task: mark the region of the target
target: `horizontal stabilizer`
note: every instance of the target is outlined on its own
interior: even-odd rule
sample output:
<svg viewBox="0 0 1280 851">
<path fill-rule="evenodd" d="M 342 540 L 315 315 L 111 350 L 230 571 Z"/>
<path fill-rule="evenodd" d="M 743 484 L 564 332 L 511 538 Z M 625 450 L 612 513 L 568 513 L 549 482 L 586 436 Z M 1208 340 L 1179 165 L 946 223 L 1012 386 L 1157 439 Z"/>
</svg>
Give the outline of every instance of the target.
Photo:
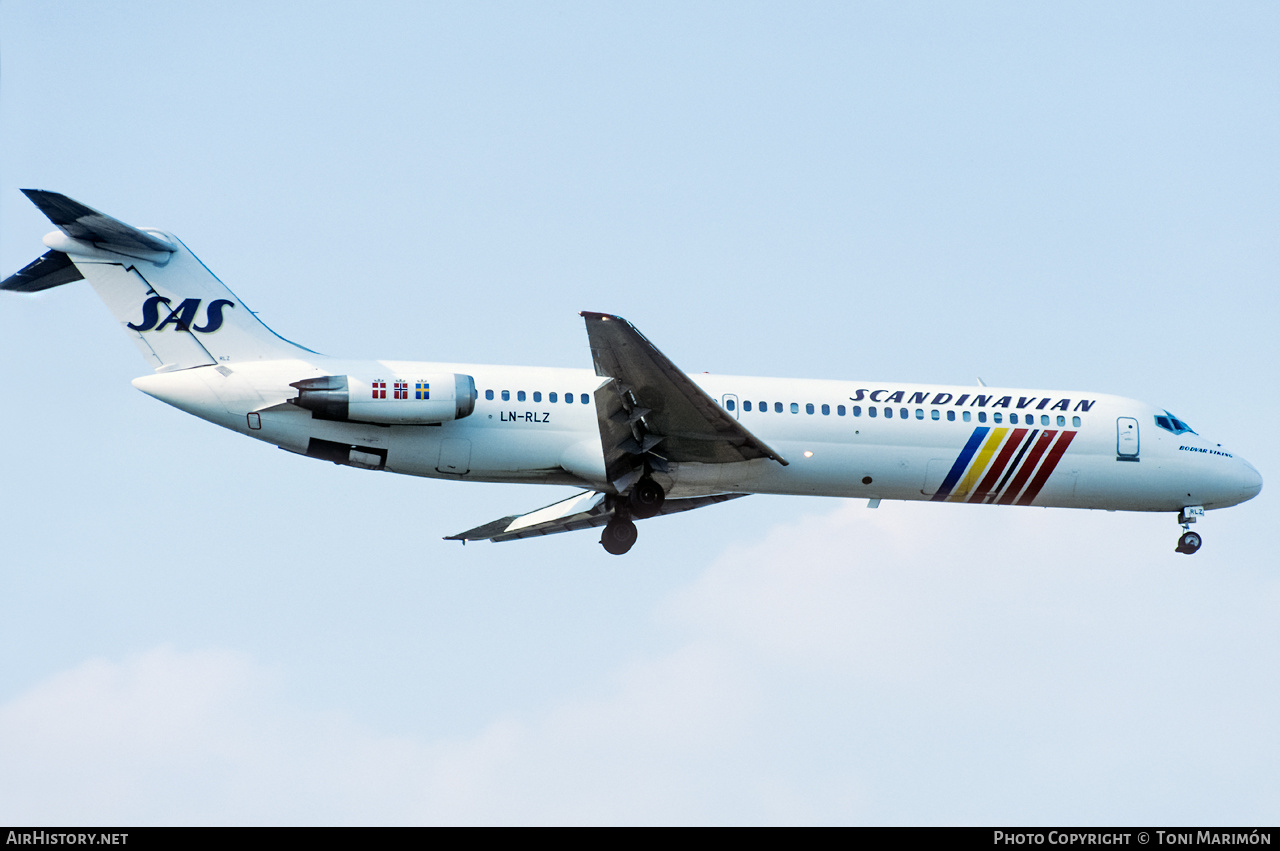
<svg viewBox="0 0 1280 851">
<path fill-rule="evenodd" d="M 133 227 L 59 193 L 42 190 L 23 189 L 23 193 L 68 237 L 108 250 L 117 250 L 129 255 L 138 252 L 175 252 L 175 246 L 163 239 Z"/>
<path fill-rule="evenodd" d="M 66 254 L 58 251 L 49 251 L 19 271 L 0 282 L 0 290 L 33 293 L 83 279 L 82 275 Z"/>
<path fill-rule="evenodd" d="M 592 491 L 585 491 L 555 504 L 521 515 L 505 517 L 444 539 L 464 541 L 489 540 L 500 542 L 605 526 L 614 515 L 612 502 L 605 494 Z M 739 492 L 698 497 L 666 499 L 658 513 L 662 515 L 677 513 L 719 503 L 747 495 Z"/>
</svg>

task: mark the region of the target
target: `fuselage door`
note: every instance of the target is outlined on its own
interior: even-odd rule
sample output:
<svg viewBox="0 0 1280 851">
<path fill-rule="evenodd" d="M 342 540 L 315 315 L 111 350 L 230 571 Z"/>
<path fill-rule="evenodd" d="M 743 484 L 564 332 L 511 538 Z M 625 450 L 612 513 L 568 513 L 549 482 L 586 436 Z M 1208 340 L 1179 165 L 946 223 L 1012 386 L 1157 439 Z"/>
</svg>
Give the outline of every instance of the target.
<svg viewBox="0 0 1280 851">
<path fill-rule="evenodd" d="M 739 419 L 739 402 L 737 396 L 733 394 L 727 394 L 722 397 L 722 405 L 726 411 L 732 415 L 735 419 Z"/>
<path fill-rule="evenodd" d="M 441 441 L 439 459 L 437 467 L 438 472 L 449 474 L 463 475 L 469 472 L 471 452 L 471 442 L 467 439 L 448 438 Z"/>
<path fill-rule="evenodd" d="M 929 460 L 926 466 L 924 482 L 921 492 L 925 495 L 930 496 L 934 495 L 941 486 L 953 464 L 952 460 L 939 458 Z"/>
<path fill-rule="evenodd" d="M 1117 459 L 1136 461 L 1139 455 L 1139 424 L 1135 418 L 1127 417 L 1118 417 L 1117 422 Z"/>
</svg>

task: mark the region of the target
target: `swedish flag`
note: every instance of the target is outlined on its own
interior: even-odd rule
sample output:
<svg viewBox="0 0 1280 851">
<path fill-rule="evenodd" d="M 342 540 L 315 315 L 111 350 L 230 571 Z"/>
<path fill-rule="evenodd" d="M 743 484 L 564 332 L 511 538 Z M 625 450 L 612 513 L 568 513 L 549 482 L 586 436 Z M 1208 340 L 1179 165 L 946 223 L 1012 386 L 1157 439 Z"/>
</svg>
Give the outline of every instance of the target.
<svg viewBox="0 0 1280 851">
<path fill-rule="evenodd" d="M 415 399 L 422 400 L 429 400 L 429 383 L 425 382 L 416 382 Z"/>
</svg>

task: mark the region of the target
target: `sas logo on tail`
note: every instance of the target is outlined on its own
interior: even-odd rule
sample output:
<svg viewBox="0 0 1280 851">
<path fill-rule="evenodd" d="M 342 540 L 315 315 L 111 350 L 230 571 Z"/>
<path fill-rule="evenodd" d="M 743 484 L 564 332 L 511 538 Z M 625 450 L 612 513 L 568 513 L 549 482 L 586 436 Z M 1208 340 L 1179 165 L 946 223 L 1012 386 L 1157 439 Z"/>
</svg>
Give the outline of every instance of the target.
<svg viewBox="0 0 1280 851">
<path fill-rule="evenodd" d="M 160 331 L 171 325 L 178 331 L 192 331 L 202 333 L 211 333 L 217 331 L 224 322 L 223 310 L 229 307 L 234 308 L 236 303 L 228 299 L 217 299 L 210 302 L 206 309 L 206 322 L 202 325 L 194 325 L 201 300 L 188 298 L 184 300 L 175 308 L 170 309 L 171 299 L 161 296 L 152 296 L 142 306 L 143 315 L 140 324 L 128 323 L 126 327 L 139 332 Z M 169 311 L 167 316 L 161 321 L 162 306 Z"/>
</svg>

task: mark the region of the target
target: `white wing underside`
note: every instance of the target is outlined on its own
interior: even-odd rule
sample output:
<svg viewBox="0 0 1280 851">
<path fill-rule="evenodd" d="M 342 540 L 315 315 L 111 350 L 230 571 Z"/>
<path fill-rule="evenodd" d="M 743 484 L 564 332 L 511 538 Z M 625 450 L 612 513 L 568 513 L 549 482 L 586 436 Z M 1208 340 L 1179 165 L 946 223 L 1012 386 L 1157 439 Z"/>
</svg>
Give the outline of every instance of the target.
<svg viewBox="0 0 1280 851">
<path fill-rule="evenodd" d="M 500 542 L 605 526 L 614 515 L 613 502 L 616 498 L 596 491 L 585 491 L 564 500 L 522 515 L 508 516 L 445 539 L 464 541 L 489 540 Z M 731 493 L 708 496 L 674 499 L 667 499 L 657 514 L 662 515 L 677 513 L 742 497 L 748 494 Z"/>
</svg>

